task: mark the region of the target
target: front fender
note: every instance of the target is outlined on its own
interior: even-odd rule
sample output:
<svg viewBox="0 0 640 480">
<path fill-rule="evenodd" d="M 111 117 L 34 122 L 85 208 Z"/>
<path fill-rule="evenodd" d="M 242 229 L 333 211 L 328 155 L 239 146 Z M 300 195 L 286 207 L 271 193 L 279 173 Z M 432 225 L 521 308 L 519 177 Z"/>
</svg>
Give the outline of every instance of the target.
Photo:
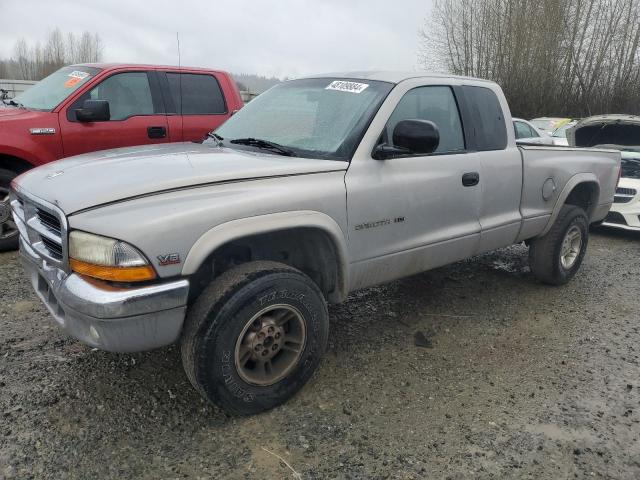
<svg viewBox="0 0 640 480">
<path fill-rule="evenodd" d="M 219 225 L 209 230 L 200 237 L 191 248 L 185 260 L 182 271 L 182 275 L 190 275 L 195 273 L 210 254 L 223 245 L 231 241 L 250 236 L 282 230 L 298 228 L 316 228 L 326 233 L 333 242 L 339 263 L 338 268 L 338 291 L 341 299 L 346 298 L 348 285 L 348 258 L 345 237 L 339 225 L 329 216 L 319 211 L 299 211 L 283 212 L 249 217 L 230 221 Z"/>
<path fill-rule="evenodd" d="M 63 156 L 62 137 L 57 114 L 49 112 L 27 111 L 20 109 L 20 113 L 13 116 L 4 117 L 0 123 L 0 155 L 7 155 L 21 159 L 29 163 L 33 166 L 38 166 L 59 159 Z M 53 129 L 52 134 L 34 134 L 31 129 Z"/>
<path fill-rule="evenodd" d="M 30 165 L 30 168 L 39 165 L 39 159 L 31 152 L 27 151 L 8 145 L 2 145 L 0 148 L 0 168 L 3 168 L 3 164 L 1 158 L 5 156 L 16 158 Z"/>
</svg>

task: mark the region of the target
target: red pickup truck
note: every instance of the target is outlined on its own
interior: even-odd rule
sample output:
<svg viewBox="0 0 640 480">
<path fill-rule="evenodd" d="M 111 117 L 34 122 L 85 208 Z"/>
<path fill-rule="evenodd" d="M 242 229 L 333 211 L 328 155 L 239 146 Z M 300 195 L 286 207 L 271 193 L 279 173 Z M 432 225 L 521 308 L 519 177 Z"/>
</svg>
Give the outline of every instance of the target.
<svg viewBox="0 0 640 480">
<path fill-rule="evenodd" d="M 33 167 L 65 157 L 93 151 L 135 145 L 202 140 L 207 133 L 215 129 L 243 105 L 236 83 L 227 72 L 204 69 L 125 64 L 88 64 L 63 67 L 15 98 L 0 103 L 0 250 L 16 248 L 18 233 L 11 219 L 8 196 L 10 182 L 17 175 Z"/>
</svg>

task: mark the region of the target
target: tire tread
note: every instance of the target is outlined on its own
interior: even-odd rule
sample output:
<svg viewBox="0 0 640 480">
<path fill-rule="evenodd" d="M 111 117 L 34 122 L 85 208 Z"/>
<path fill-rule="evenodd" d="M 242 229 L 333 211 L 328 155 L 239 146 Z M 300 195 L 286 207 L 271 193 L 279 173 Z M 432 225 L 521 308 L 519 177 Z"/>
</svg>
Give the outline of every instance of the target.
<svg viewBox="0 0 640 480">
<path fill-rule="evenodd" d="M 233 268 L 225 272 L 207 286 L 187 312 L 181 340 L 181 356 L 184 370 L 189 380 L 194 387 L 204 398 L 209 398 L 196 374 L 202 366 L 203 358 L 197 359 L 197 352 L 199 348 L 199 343 L 204 337 L 204 331 L 207 327 L 209 318 L 213 315 L 213 330 L 217 321 L 217 313 L 236 292 L 256 279 L 263 276 L 280 273 L 293 273 L 306 277 L 302 272 L 288 265 L 272 261 L 254 261 Z M 226 411 L 238 415 L 244 415 L 244 412 L 227 403 L 223 406 Z M 315 286 L 319 295 L 321 294 L 315 283 L 310 282 Z"/>
<path fill-rule="evenodd" d="M 572 222 L 574 218 L 583 218 L 585 223 L 585 228 L 588 236 L 588 222 L 586 214 L 582 208 L 568 204 L 562 207 L 559 214 L 550 230 L 543 236 L 533 239 L 530 244 L 529 255 L 529 262 L 530 268 L 535 277 L 542 282 L 552 285 L 559 285 L 567 282 L 575 273 L 581 264 L 577 265 L 568 276 L 559 276 L 556 264 L 556 252 L 562 239 L 569 222 Z M 583 253 L 587 245 L 588 237 L 583 237 Z"/>
</svg>

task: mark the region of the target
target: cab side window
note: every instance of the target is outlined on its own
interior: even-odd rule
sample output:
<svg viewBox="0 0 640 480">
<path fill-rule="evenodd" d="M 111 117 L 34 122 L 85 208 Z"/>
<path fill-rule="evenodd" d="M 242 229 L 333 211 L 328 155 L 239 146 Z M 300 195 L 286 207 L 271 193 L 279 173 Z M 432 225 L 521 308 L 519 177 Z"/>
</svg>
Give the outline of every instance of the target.
<svg viewBox="0 0 640 480">
<path fill-rule="evenodd" d="M 224 96 L 219 84 L 215 77 L 211 75 L 203 74 L 173 73 L 167 72 L 166 75 L 172 99 L 175 112 L 170 113 L 180 113 L 184 115 L 198 115 L 221 114 L 226 113 L 226 106 Z"/>
<path fill-rule="evenodd" d="M 465 143 L 460 116 L 456 100 L 450 87 L 442 86 L 426 86 L 412 89 L 404 95 L 388 121 L 383 134 L 383 141 L 389 145 L 393 146 L 393 130 L 399 121 L 413 119 L 427 120 L 433 122 L 439 130 L 440 142 L 434 153 L 439 154 L 460 152 L 465 150 Z"/>
<path fill-rule="evenodd" d="M 491 88 L 472 86 L 463 86 L 464 92 L 473 120 L 470 125 L 465 125 L 470 128 L 475 138 L 476 147 L 478 151 L 504 150 L 507 146 L 507 126 L 502 108 L 497 96 Z"/>
<path fill-rule="evenodd" d="M 111 121 L 123 120 L 132 116 L 139 115 L 150 115 L 154 114 L 154 109 L 148 75 L 144 72 L 129 72 L 114 75 L 107 78 L 89 92 L 88 97 L 93 100 L 105 100 L 109 102 L 111 117 Z"/>
</svg>

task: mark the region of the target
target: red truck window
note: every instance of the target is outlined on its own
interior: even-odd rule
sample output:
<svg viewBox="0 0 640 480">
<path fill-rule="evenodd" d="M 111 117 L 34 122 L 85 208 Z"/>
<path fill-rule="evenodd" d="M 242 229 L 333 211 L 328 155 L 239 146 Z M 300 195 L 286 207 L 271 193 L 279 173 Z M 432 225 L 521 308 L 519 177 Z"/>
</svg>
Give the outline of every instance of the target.
<svg viewBox="0 0 640 480">
<path fill-rule="evenodd" d="M 106 79 L 89 92 L 89 97 L 93 100 L 108 100 L 111 114 L 111 120 L 122 120 L 135 115 L 149 115 L 154 114 L 154 109 L 148 77 L 146 73 L 142 72 L 128 72 L 114 75 Z"/>
<path fill-rule="evenodd" d="M 168 113 L 181 113 L 184 115 L 194 115 L 225 114 L 227 110 L 223 94 L 217 80 L 213 76 L 204 74 L 173 73 L 167 72 L 166 74 L 173 103 L 173 109 L 168 105 Z"/>
<path fill-rule="evenodd" d="M 105 100 L 109 102 L 111 121 L 120 121 L 135 116 L 161 114 L 161 105 L 154 106 L 151 88 L 147 72 L 126 72 L 115 74 L 106 78 L 76 100 L 67 110 L 67 119 L 72 122 L 76 122 L 75 109 L 81 108 L 85 100 Z"/>
<path fill-rule="evenodd" d="M 27 108 L 32 110 L 49 111 L 53 109 L 81 87 L 89 82 L 94 76 L 100 72 L 99 68 L 80 66 L 70 66 L 61 68 L 21 94 L 17 96 L 15 100 L 21 103 Z"/>
</svg>

